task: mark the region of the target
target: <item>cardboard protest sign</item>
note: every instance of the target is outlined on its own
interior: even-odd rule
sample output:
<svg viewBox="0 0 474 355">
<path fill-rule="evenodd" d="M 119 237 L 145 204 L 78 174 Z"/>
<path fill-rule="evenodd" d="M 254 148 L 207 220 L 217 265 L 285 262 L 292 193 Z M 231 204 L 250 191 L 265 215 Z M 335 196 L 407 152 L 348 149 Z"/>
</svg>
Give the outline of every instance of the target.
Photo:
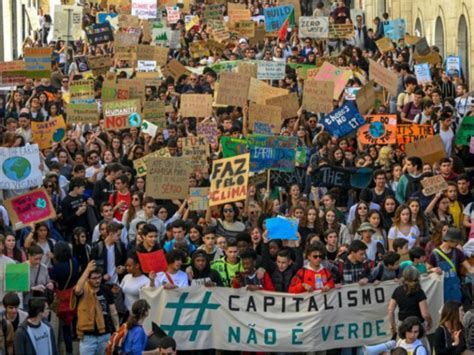
<svg viewBox="0 0 474 355">
<path fill-rule="evenodd" d="M 359 111 L 361 114 L 365 114 L 371 109 L 374 107 L 375 98 L 374 81 L 370 81 L 360 89 L 356 96 L 356 101 L 357 107 Z"/>
<path fill-rule="evenodd" d="M 107 43 L 114 40 L 113 31 L 109 22 L 106 22 L 102 24 L 93 24 L 85 28 L 87 39 L 90 45 L 97 45 Z"/>
<path fill-rule="evenodd" d="M 266 100 L 276 97 L 282 96 L 288 94 L 288 90 L 274 87 L 264 82 L 254 78 L 250 78 L 250 85 L 248 91 L 248 100 L 253 101 L 259 104 L 266 104 Z"/>
<path fill-rule="evenodd" d="M 212 36 L 217 42 L 221 43 L 228 40 L 230 37 L 230 33 L 226 28 L 224 23 L 223 20 L 213 20 L 209 22 L 210 27 L 210 29 Z"/>
<path fill-rule="evenodd" d="M 392 41 L 387 37 L 382 37 L 382 38 L 376 41 L 377 48 L 379 49 L 381 53 L 385 53 L 390 51 L 394 49 L 394 46 Z"/>
<path fill-rule="evenodd" d="M 416 45 L 421 39 L 421 37 L 410 35 L 405 35 L 405 43 L 411 46 Z"/>
<path fill-rule="evenodd" d="M 448 188 L 448 184 L 444 178 L 444 177 L 440 175 L 430 177 L 426 177 L 421 180 L 421 184 L 423 188 L 422 193 L 426 196 L 430 196 L 435 194 Z"/>
<path fill-rule="evenodd" d="M 66 106 L 67 118 L 67 122 L 72 124 L 83 123 L 97 124 L 99 121 L 99 114 L 96 103 L 82 103 L 80 104 L 69 104 Z"/>
<path fill-rule="evenodd" d="M 320 122 L 329 133 L 337 138 L 341 138 L 353 132 L 365 123 L 364 119 L 357 110 L 353 103 L 349 101 L 342 106 L 338 108 L 322 118 Z"/>
<path fill-rule="evenodd" d="M 90 69 L 95 73 L 103 73 L 108 71 L 113 65 L 113 59 L 109 56 L 105 55 L 103 56 L 91 56 L 87 57 L 87 63 Z"/>
<path fill-rule="evenodd" d="M 346 85 L 348 80 L 352 77 L 352 71 L 348 70 L 344 70 L 337 67 L 333 65 L 328 62 L 324 62 L 320 69 L 319 69 L 318 73 L 314 78 L 314 80 L 319 81 L 330 81 L 334 82 L 334 92 L 333 99 L 338 100 Z"/>
<path fill-rule="evenodd" d="M 69 85 L 70 103 L 75 104 L 94 103 L 95 101 L 94 80 L 73 80 Z"/>
<path fill-rule="evenodd" d="M 181 96 L 180 111 L 183 117 L 207 117 L 212 116 L 212 104 L 213 100 L 212 95 L 208 94 L 183 94 Z"/>
<path fill-rule="evenodd" d="M 247 75 L 242 75 L 237 73 L 223 72 L 220 75 L 220 79 L 219 86 L 216 97 L 216 104 L 244 107 L 247 102 L 247 98 L 249 90 L 250 82 L 251 77 Z"/>
<path fill-rule="evenodd" d="M 30 292 L 30 267 L 29 263 L 8 263 L 4 265 L 5 279 L 4 292 Z"/>
<path fill-rule="evenodd" d="M 32 224 L 48 220 L 56 217 L 56 213 L 48 193 L 44 188 L 38 188 L 22 195 L 11 198 L 4 201 L 4 205 L 8 212 L 14 230 L 18 230 Z"/>
<path fill-rule="evenodd" d="M 396 73 L 389 70 L 384 67 L 373 60 L 369 58 L 369 76 L 378 84 L 384 87 L 391 95 L 395 96 L 397 95 L 398 77 Z"/>
<path fill-rule="evenodd" d="M 189 177 L 191 170 L 188 159 L 173 157 L 171 158 L 150 158 L 146 160 L 147 172 L 146 195 L 159 199 L 183 199 L 188 197 L 188 189 Z"/>
<path fill-rule="evenodd" d="M 17 61 L 0 62 L 0 84 L 9 85 L 22 85 L 25 83 L 26 77 L 25 62 L 22 60 L 15 60 Z"/>
<path fill-rule="evenodd" d="M 317 113 L 322 113 L 326 114 L 330 112 L 334 109 L 333 99 L 334 93 L 334 81 L 310 80 L 306 80 L 304 85 L 303 100 L 303 105 L 306 110 Z"/>
<path fill-rule="evenodd" d="M 169 71 L 170 75 L 176 80 L 177 79 L 181 76 L 184 75 L 188 75 L 190 74 L 189 70 L 178 61 L 174 59 L 167 64 L 165 68 Z"/>
<path fill-rule="evenodd" d="M 258 61 L 257 66 L 257 80 L 280 80 L 285 78 L 285 62 L 263 61 Z"/>
<path fill-rule="evenodd" d="M 153 19 L 157 17 L 157 1 L 155 0 L 132 0 L 131 14 L 132 16 L 136 16 L 140 19 Z"/>
<path fill-rule="evenodd" d="M 232 31 L 238 34 L 239 36 L 247 38 L 251 38 L 255 36 L 255 22 L 251 20 L 241 20 L 243 21 L 235 22 Z"/>
<path fill-rule="evenodd" d="M 384 32 L 384 36 L 389 38 L 394 41 L 397 41 L 405 36 L 406 32 L 407 32 L 406 27 L 406 23 L 405 19 L 400 18 L 398 19 L 391 20 L 383 23 Z"/>
<path fill-rule="evenodd" d="M 427 41 L 426 37 L 422 37 L 416 44 L 415 47 L 415 53 L 419 56 L 426 56 L 430 54 L 431 53 L 431 49 Z"/>
<path fill-rule="evenodd" d="M 166 147 L 156 151 L 155 151 L 149 154 L 144 157 L 137 159 L 133 161 L 134 169 L 136 170 L 138 178 L 139 177 L 144 176 L 147 174 L 147 170 L 146 163 L 148 159 L 153 158 L 171 158 L 171 155 L 168 148 Z"/>
<path fill-rule="evenodd" d="M 46 149 L 52 147 L 53 143 L 58 143 L 62 141 L 65 137 L 66 133 L 66 127 L 63 116 L 51 117 L 48 121 L 42 122 L 31 122 L 32 136 L 33 142 L 38 144 L 40 149 Z"/>
<path fill-rule="evenodd" d="M 297 235 L 298 229 L 298 221 L 297 219 L 281 217 L 276 217 L 272 218 L 268 218 L 265 220 L 265 224 L 267 231 L 269 240 L 277 239 L 286 240 L 299 240 Z"/>
<path fill-rule="evenodd" d="M 269 7 L 264 8 L 265 28 L 266 32 L 274 32 L 279 30 L 282 26 L 285 21 L 291 16 L 294 11 L 294 5 L 281 5 L 283 6 Z"/>
<path fill-rule="evenodd" d="M 274 133 L 278 133 L 281 127 L 281 114 L 282 110 L 281 107 L 275 106 L 265 105 L 261 105 L 251 102 L 249 106 L 249 126 L 253 128 L 255 121 L 268 124 L 270 127 L 271 134 Z"/>
<path fill-rule="evenodd" d="M 37 144 L 32 144 L 24 147 L 12 148 L 0 148 L 0 189 L 11 190 L 26 189 L 24 188 L 36 187 L 42 184 L 43 179 L 41 170 L 39 169 L 40 165 L 40 161 L 39 148 Z"/>
<path fill-rule="evenodd" d="M 54 19 L 53 24 L 53 38 L 58 41 L 60 40 L 67 41 L 79 40 L 81 36 L 82 28 L 82 7 L 75 5 L 55 5 Z"/>
<path fill-rule="evenodd" d="M 299 19 L 299 29 L 298 34 L 299 38 L 306 38 L 323 39 L 328 38 L 329 30 L 329 24 L 328 17 L 319 17 L 301 16 Z"/>
<path fill-rule="evenodd" d="M 207 57 L 210 55 L 210 51 L 207 47 L 206 44 L 208 44 L 204 41 L 193 41 L 193 42 L 189 44 L 189 49 L 193 57 L 194 58 L 198 59 L 203 57 Z"/>
<path fill-rule="evenodd" d="M 115 35 L 114 42 L 116 46 L 122 46 L 126 47 L 131 46 L 137 46 L 139 42 L 140 37 L 140 33 L 132 32 L 117 31 Z"/>
<path fill-rule="evenodd" d="M 265 103 L 267 105 L 281 107 L 281 117 L 283 120 L 289 118 L 296 117 L 300 106 L 298 98 L 297 93 L 292 93 L 267 99 Z"/>
<path fill-rule="evenodd" d="M 251 14 L 249 10 L 245 8 L 245 4 L 242 4 L 228 3 L 228 13 L 229 23 L 236 23 L 242 21 L 250 21 L 251 19 Z M 239 7 L 235 5 L 243 5 L 243 7 Z"/>
<path fill-rule="evenodd" d="M 26 47 L 24 50 L 25 74 L 27 78 L 50 78 L 51 74 L 51 63 L 52 47 L 42 47 L 38 48 Z"/>
<path fill-rule="evenodd" d="M 119 14 L 118 17 L 118 21 L 119 27 L 123 27 L 121 28 L 128 27 L 138 27 L 140 22 L 138 17 L 128 14 Z"/>
<path fill-rule="evenodd" d="M 417 124 L 397 124 L 397 144 L 402 145 L 414 142 L 423 139 L 431 137 L 434 135 L 434 131 L 432 125 L 430 124 L 421 125 Z"/>
<path fill-rule="evenodd" d="M 447 56 L 446 60 L 446 64 L 445 66 L 447 75 L 451 77 L 456 76 L 460 76 L 461 74 L 461 58 L 458 56 Z"/>
<path fill-rule="evenodd" d="M 208 198 L 210 189 L 207 187 L 202 187 L 198 188 L 190 188 L 190 211 L 203 211 L 207 210 L 209 204 L 209 200 Z"/>
<path fill-rule="evenodd" d="M 211 177 L 210 178 L 211 182 L 209 200 L 209 206 L 214 206 L 245 199 L 247 194 L 250 154 L 245 154 L 229 158 L 220 159 L 213 162 Z"/>
<path fill-rule="evenodd" d="M 141 118 L 140 114 L 141 110 L 140 104 L 140 100 L 133 99 L 131 100 L 123 100 L 103 103 L 104 123 L 104 128 L 107 130 L 118 130 L 128 128 L 137 127 L 141 127 Z"/>
<path fill-rule="evenodd" d="M 220 142 L 222 149 L 222 153 L 224 158 L 228 158 L 247 153 L 249 152 L 248 145 L 248 140 L 244 138 L 238 138 L 227 136 L 223 136 L 220 138 Z"/>
<path fill-rule="evenodd" d="M 295 166 L 295 161 L 297 141 L 296 137 L 279 136 L 257 135 L 253 134 L 248 136 L 248 142 L 250 154 L 250 171 L 254 172 L 266 169 L 272 169 L 284 171 L 292 171 Z"/>
<path fill-rule="evenodd" d="M 166 259 L 165 253 L 163 249 L 161 249 L 156 251 L 148 253 L 136 252 L 140 263 L 141 270 L 145 273 L 156 272 L 163 272 L 167 271 L 168 265 Z"/>
<path fill-rule="evenodd" d="M 248 75 L 254 78 L 257 78 L 257 64 L 253 63 L 249 63 L 243 62 L 238 64 L 237 71 L 238 73 Z"/>
<path fill-rule="evenodd" d="M 433 50 L 426 56 L 422 56 L 418 55 L 415 51 L 414 58 L 416 63 L 426 63 L 434 65 L 440 64 L 442 61 L 441 57 L 438 52 L 437 52 Z"/>
<path fill-rule="evenodd" d="M 204 136 L 208 140 L 209 144 L 217 144 L 217 140 L 218 134 L 219 133 L 217 123 L 214 121 L 209 121 L 211 120 L 203 122 L 199 122 L 197 126 L 197 134 L 200 136 Z"/>
<path fill-rule="evenodd" d="M 204 6 L 203 16 L 205 21 L 214 20 L 221 20 L 223 19 L 222 6 L 218 4 L 209 4 Z"/>
<path fill-rule="evenodd" d="M 437 162 L 446 156 L 444 145 L 440 137 L 438 136 L 434 136 L 429 138 L 419 140 L 405 145 L 405 150 L 408 157 L 414 156 L 418 157 L 422 159 L 423 163 L 433 164 Z"/>
<path fill-rule="evenodd" d="M 371 115 L 364 117 L 367 123 L 358 129 L 358 134 L 357 138 L 360 143 L 365 144 L 395 144 L 397 136 L 397 119 L 396 115 Z"/>
<path fill-rule="evenodd" d="M 298 21 L 302 14 L 301 11 L 301 5 L 300 0 L 279 0 L 278 3 L 280 5 L 293 5 L 295 21 Z"/>
<path fill-rule="evenodd" d="M 417 79 L 418 83 L 423 84 L 431 82 L 432 80 L 430 69 L 430 67 L 428 63 L 424 63 L 420 64 L 416 64 L 414 67 L 415 74 Z"/>
<path fill-rule="evenodd" d="M 205 170 L 207 165 L 207 159 L 210 154 L 209 144 L 207 140 L 204 136 L 200 136 L 196 137 L 187 137 L 183 138 L 182 156 L 188 158 L 190 162 L 190 166 L 192 167 L 194 171 L 199 170 L 197 171 Z"/>
<path fill-rule="evenodd" d="M 460 126 L 456 135 L 455 142 L 456 145 L 469 145 L 471 136 L 474 136 L 474 116 L 466 116 L 462 121 L 461 126 Z"/>
<path fill-rule="evenodd" d="M 142 118 L 158 126 L 158 128 L 162 130 L 166 127 L 166 107 L 164 102 L 160 101 L 145 101 L 143 104 L 143 109 Z"/>
<path fill-rule="evenodd" d="M 350 39 L 354 37 L 354 25 L 350 23 L 346 24 L 342 24 L 330 23 L 329 26 L 329 30 L 328 37 L 331 39 Z"/>
</svg>

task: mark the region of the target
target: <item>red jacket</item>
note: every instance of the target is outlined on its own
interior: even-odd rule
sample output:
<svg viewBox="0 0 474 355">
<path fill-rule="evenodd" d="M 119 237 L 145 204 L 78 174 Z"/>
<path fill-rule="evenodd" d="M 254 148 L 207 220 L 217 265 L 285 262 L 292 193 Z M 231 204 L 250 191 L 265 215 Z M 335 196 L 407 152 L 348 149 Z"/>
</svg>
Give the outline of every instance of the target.
<svg viewBox="0 0 474 355">
<path fill-rule="evenodd" d="M 267 272 L 265 272 L 264 275 L 263 279 L 259 280 L 255 274 L 255 280 L 257 285 L 261 285 L 263 290 L 270 291 L 275 291 L 271 278 Z M 234 277 L 232 281 L 232 287 L 235 288 L 239 288 L 244 287 L 251 284 L 251 283 L 246 282 L 247 278 L 246 276 L 242 285 L 240 278 L 236 277 Z"/>
<path fill-rule="evenodd" d="M 307 291 L 303 288 L 303 283 L 311 286 L 315 290 L 321 290 L 324 286 L 328 286 L 330 288 L 334 288 L 335 285 L 333 279 L 331 272 L 322 266 L 317 272 L 308 266 L 306 266 L 298 271 L 292 280 L 290 286 L 288 290 L 289 293 L 303 293 Z M 318 274 L 322 282 L 322 287 L 316 287 L 316 280 Z"/>
</svg>

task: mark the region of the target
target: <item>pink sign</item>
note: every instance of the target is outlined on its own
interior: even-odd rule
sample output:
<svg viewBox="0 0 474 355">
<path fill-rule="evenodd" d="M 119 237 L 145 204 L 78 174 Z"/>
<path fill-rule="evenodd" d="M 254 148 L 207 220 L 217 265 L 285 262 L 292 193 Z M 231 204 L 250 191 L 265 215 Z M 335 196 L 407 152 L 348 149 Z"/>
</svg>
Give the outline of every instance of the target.
<svg viewBox="0 0 474 355">
<path fill-rule="evenodd" d="M 346 85 L 348 80 L 352 77 L 352 70 L 345 70 L 337 67 L 333 65 L 328 62 L 324 62 L 323 64 L 314 77 L 313 80 L 322 81 L 330 81 L 334 82 L 334 95 L 333 99 L 338 100 Z"/>
<path fill-rule="evenodd" d="M 474 137 L 471 137 L 470 140 L 470 153 L 473 154 L 474 154 Z"/>
</svg>

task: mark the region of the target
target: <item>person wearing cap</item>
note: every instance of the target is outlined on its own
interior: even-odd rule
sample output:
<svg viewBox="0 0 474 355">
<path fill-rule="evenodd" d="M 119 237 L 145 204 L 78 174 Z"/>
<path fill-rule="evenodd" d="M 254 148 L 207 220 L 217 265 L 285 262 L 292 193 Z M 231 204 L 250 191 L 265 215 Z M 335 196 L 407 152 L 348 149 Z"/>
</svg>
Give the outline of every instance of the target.
<svg viewBox="0 0 474 355">
<path fill-rule="evenodd" d="M 380 259 L 376 256 L 383 255 L 384 251 L 383 245 L 381 241 L 372 239 L 372 235 L 376 232 L 372 226 L 369 222 L 363 222 L 358 229 L 357 232 L 360 236 L 361 241 L 367 245 L 366 256 L 369 261 L 373 263 Z"/>
<path fill-rule="evenodd" d="M 119 280 L 124 274 L 126 270 L 124 266 L 127 257 L 125 245 L 120 240 L 121 231 L 123 227 L 122 224 L 112 221 L 107 226 L 107 235 L 105 239 L 100 241 L 92 248 L 91 255 L 91 259 L 96 261 L 98 265 L 103 267 L 105 271 L 104 280 L 109 284 L 117 284 Z"/>
<path fill-rule="evenodd" d="M 186 269 L 191 286 L 195 285 L 216 286 L 223 287 L 223 284 L 219 274 L 217 271 L 210 268 L 210 263 L 208 259 L 208 256 L 206 251 L 202 249 L 198 249 L 193 253 L 191 265 Z"/>
<path fill-rule="evenodd" d="M 439 247 L 434 249 L 429 258 L 428 263 L 428 271 L 440 274 L 444 273 L 444 302 L 451 300 L 461 302 L 462 298 L 461 285 L 461 280 L 459 274 L 462 266 L 470 273 L 474 273 L 474 266 L 470 265 L 466 259 L 462 250 L 457 248 L 458 244 L 462 241 L 462 235 L 460 230 L 451 226 L 443 237 L 443 242 Z"/>
</svg>

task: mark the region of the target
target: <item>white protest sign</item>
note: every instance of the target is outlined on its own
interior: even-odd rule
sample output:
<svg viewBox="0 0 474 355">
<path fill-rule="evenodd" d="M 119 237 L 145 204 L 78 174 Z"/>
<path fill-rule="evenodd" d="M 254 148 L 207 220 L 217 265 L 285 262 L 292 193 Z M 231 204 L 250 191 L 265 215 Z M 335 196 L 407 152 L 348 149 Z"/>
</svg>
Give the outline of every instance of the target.
<svg viewBox="0 0 474 355">
<path fill-rule="evenodd" d="M 283 62 L 261 61 L 258 61 L 257 66 L 257 80 L 279 80 L 285 78 L 285 63 Z"/>
<path fill-rule="evenodd" d="M 0 148 L 0 189 L 9 189 L 7 190 L 23 189 L 42 185 L 43 179 L 42 173 L 40 169 L 40 161 L 39 148 L 37 144 L 14 148 Z"/>
<path fill-rule="evenodd" d="M 306 37 L 318 39 L 328 38 L 329 28 L 329 24 L 328 17 L 319 17 L 301 16 L 299 19 L 299 38 L 306 38 Z"/>
<path fill-rule="evenodd" d="M 418 83 L 422 84 L 431 82 L 432 80 L 430 69 L 430 67 L 428 63 L 424 63 L 420 64 L 416 64 L 414 67 L 415 74 L 417 79 Z"/>
<path fill-rule="evenodd" d="M 131 14 L 140 18 L 141 19 L 155 19 L 157 16 L 157 1 L 155 0 L 132 0 L 132 3 Z"/>
<path fill-rule="evenodd" d="M 370 284 L 362 287 L 356 283 L 324 293 L 318 292 L 295 294 L 268 292 L 250 292 L 243 288 L 239 289 L 197 286 L 167 290 L 163 288 L 144 288 L 140 290 L 140 298 L 147 300 L 149 304 L 161 305 L 152 309 L 143 327 L 151 330 L 151 322 L 158 324 L 162 330 L 175 339 L 179 350 L 219 349 L 232 351 L 291 352 L 305 352 L 354 347 L 377 344 L 390 340 L 392 336 L 389 327 L 387 307 L 393 293 L 399 282 L 388 281 L 377 285 Z M 422 287 L 426 294 L 433 323 L 438 324 L 441 308 L 443 304 L 443 278 L 439 274 L 421 278 Z"/>
<path fill-rule="evenodd" d="M 143 121 L 141 129 L 141 132 L 147 134 L 153 138 L 155 137 L 158 130 L 158 126 L 148 121 L 144 120 Z"/>
</svg>

